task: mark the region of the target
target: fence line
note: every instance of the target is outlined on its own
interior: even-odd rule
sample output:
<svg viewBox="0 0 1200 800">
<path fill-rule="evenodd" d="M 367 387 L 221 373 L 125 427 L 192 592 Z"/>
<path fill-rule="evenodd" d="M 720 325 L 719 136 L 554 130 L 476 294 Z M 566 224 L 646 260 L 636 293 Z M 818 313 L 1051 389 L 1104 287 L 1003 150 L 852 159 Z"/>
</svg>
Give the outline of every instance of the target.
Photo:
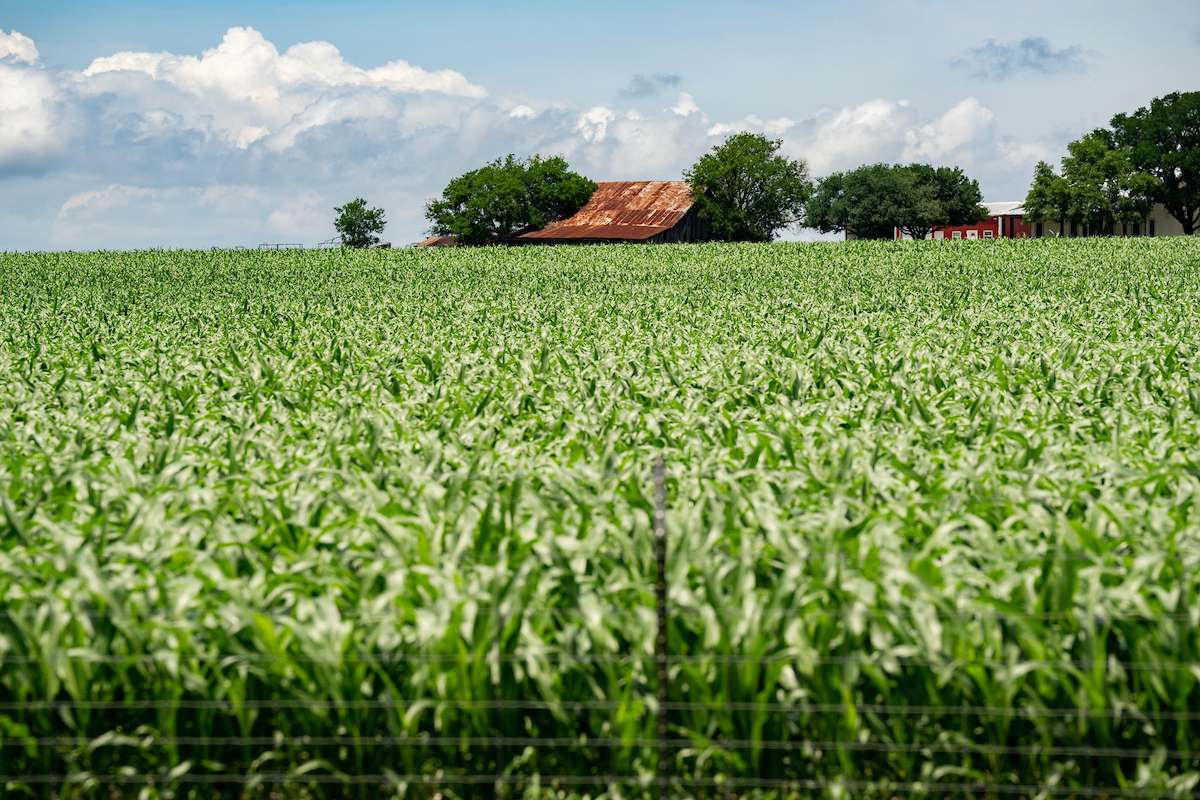
<svg viewBox="0 0 1200 800">
<path fill-rule="evenodd" d="M 0 711 L 41 710 L 149 710 L 153 709 L 228 710 L 300 709 L 323 710 L 515 710 L 543 711 L 650 710 L 657 708 L 657 703 L 648 698 L 632 698 L 627 701 L 598 700 L 586 701 L 462 700 L 425 698 L 404 702 L 385 700 L 168 700 L 90 701 L 84 700 L 0 702 Z M 1134 707 L 1088 709 L 988 706 L 954 706 L 851 703 L 714 702 L 670 701 L 664 706 L 667 711 L 705 711 L 709 712 L 756 711 L 845 714 L 849 712 L 904 716 L 922 715 L 1030 718 L 1159 720 L 1200 721 L 1200 711 L 1147 710 Z"/>
<path fill-rule="evenodd" d="M 745 616 L 764 615 L 797 616 L 818 614 L 881 618 L 933 617 L 941 619 L 995 619 L 1003 621 L 1068 621 L 1104 624 L 1119 622 L 1185 622 L 1200 625 L 1200 607 L 1193 613 L 1180 613 L 1147 611 L 1140 614 L 1109 614 L 1104 611 L 1040 612 L 1001 611 L 990 607 L 956 610 L 899 608 L 891 609 L 861 608 L 846 606 L 799 608 L 795 607 L 754 607 L 734 606 L 692 607 L 676 606 L 671 613 L 688 615 Z M 157 610 L 145 612 L 138 610 L 57 610 L 38 606 L 27 611 L 0 609 L 0 618 L 31 619 L 43 614 L 52 619 L 60 617 L 161 619 L 166 622 L 187 622 L 196 620 L 196 615 L 173 616 Z M 559 606 L 545 607 L 518 605 L 511 609 L 489 604 L 478 603 L 469 598 L 453 598 L 454 610 L 460 610 L 463 604 L 473 604 L 474 613 L 499 611 L 501 615 L 548 615 L 561 616 L 594 614 L 598 608 L 579 606 Z M 415 608 L 408 612 L 399 609 L 389 612 L 342 609 L 337 616 L 348 621 L 397 621 L 411 619 L 416 611 L 437 610 L 437 605 Z M 295 620 L 295 610 L 287 608 L 262 609 L 234 608 L 240 614 L 260 614 L 267 617 Z M 227 609 L 204 611 L 203 617 L 224 613 Z M 632 609 L 620 609 L 625 613 L 638 613 Z"/>
<path fill-rule="evenodd" d="M 1141 798 L 1200 798 L 1200 794 L 1177 790 L 1114 786 L 1075 786 L 1054 784 L 1022 785 L 990 782 L 886 781 L 798 779 L 668 777 L 660 779 L 620 775 L 583 775 L 441 774 L 437 775 L 388 773 L 369 775 L 307 773 L 299 776 L 287 773 L 233 774 L 100 774 L 80 773 L 69 775 L 0 775 L 0 782 L 10 785 L 79 783 L 120 784 L 130 783 L 239 784 L 291 783 L 406 785 L 477 785 L 606 786 L 746 788 L 776 789 L 785 791 L 846 789 L 865 791 L 937 793 L 970 795 L 991 793 L 1024 795 L 1032 798 L 1038 795 Z"/>
<path fill-rule="evenodd" d="M 91 738 L 55 737 L 0 738 L 0 747 L 135 747 L 145 749 L 153 747 L 237 745 L 280 747 L 325 746 L 388 747 L 489 746 L 496 747 L 603 748 L 660 747 L 664 739 L 637 737 L 629 739 L 611 738 L 472 736 L 388 736 L 366 737 L 312 736 L 169 736 L 117 734 Z M 666 739 L 666 747 L 673 750 L 705 749 L 710 748 L 729 750 L 839 751 L 970 754 L 1085 757 L 1090 758 L 1146 758 L 1161 757 L 1173 760 L 1200 759 L 1200 750 L 1184 750 L 1108 747 L 1031 745 L 992 745 L 962 742 L 871 742 L 849 741 L 695 739 L 679 737 Z"/>
<path fill-rule="evenodd" d="M 172 652 L 164 656 L 138 654 L 120 655 L 55 653 L 44 656 L 0 656 L 0 664 L 84 663 L 88 664 L 169 663 L 199 663 L 240 664 L 278 663 L 317 664 L 366 663 L 467 664 L 558 662 L 601 665 L 642 663 L 648 660 L 664 664 L 713 665 L 746 665 L 805 664 L 888 668 L 892 666 L 926 668 L 981 666 L 996 668 L 1047 667 L 1069 667 L 1086 670 L 1102 667 L 1112 667 L 1132 671 L 1200 671 L 1200 662 L 1161 662 L 1123 661 L 1115 658 L 1094 660 L 1018 659 L 1009 660 L 954 657 L 935 659 L 877 654 L 878 658 L 859 656 L 810 656 L 798 653 L 781 653 L 764 656 L 726 655 L 648 655 L 609 653 L 594 654 L 561 652 L 495 653 L 488 652 L 453 654 L 419 653 L 356 653 L 341 657 L 322 658 L 302 655 L 254 654 L 182 655 Z"/>
</svg>

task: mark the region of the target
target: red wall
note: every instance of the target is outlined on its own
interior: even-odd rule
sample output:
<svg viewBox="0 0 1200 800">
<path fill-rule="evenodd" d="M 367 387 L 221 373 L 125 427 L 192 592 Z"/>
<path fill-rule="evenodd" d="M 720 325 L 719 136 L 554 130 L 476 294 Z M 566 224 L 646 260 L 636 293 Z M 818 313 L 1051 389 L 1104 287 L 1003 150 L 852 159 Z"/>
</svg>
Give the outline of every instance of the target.
<svg viewBox="0 0 1200 800">
<path fill-rule="evenodd" d="M 975 230 L 979 239 L 984 239 L 984 231 L 991 231 L 993 238 L 1029 238 L 1032 234 L 1032 225 L 1025 222 L 1020 216 L 1007 216 L 1005 217 L 993 217 L 973 225 L 942 228 L 936 230 L 941 231 L 947 240 L 953 240 L 953 234 L 956 230 L 961 233 L 961 240 L 967 240 L 967 231 Z M 1001 219 L 1004 220 L 1003 227 L 1004 233 L 1001 237 Z M 901 238 L 901 234 L 898 229 L 895 234 L 897 239 Z"/>
<path fill-rule="evenodd" d="M 1006 217 L 1005 228 L 1005 238 L 1031 238 L 1033 227 L 1031 223 L 1026 222 L 1019 216 L 1017 217 Z"/>
<path fill-rule="evenodd" d="M 999 218 L 993 217 L 973 225 L 950 227 L 938 229 L 943 232 L 945 239 L 953 239 L 953 232 L 961 232 L 961 238 L 965 240 L 967 237 L 967 232 L 972 230 L 977 231 L 978 238 L 982 239 L 985 231 L 990 230 L 994 238 L 999 238 Z"/>
</svg>

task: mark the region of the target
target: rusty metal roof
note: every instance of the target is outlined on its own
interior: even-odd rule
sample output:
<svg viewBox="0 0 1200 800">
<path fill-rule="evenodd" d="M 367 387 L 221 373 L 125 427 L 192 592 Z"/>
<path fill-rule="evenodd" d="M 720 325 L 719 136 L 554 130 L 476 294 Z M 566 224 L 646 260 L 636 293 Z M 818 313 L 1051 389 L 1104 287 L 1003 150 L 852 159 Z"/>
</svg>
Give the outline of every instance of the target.
<svg viewBox="0 0 1200 800">
<path fill-rule="evenodd" d="M 561 240 L 602 239 L 632 241 L 645 240 L 674 227 L 687 213 L 693 204 L 689 184 L 681 181 L 625 181 L 621 182 L 601 182 L 589 201 L 574 216 L 519 237 L 524 240 Z"/>
<path fill-rule="evenodd" d="M 433 236 L 414 245 L 420 247 L 438 247 L 457 246 L 456 240 L 451 236 Z"/>
</svg>

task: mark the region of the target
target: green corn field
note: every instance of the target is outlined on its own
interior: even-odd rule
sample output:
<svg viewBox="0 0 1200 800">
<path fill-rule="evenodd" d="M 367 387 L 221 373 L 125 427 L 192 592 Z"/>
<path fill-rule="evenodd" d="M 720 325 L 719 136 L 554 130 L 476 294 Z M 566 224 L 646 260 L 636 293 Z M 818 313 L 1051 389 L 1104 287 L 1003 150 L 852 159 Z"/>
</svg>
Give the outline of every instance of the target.
<svg viewBox="0 0 1200 800">
<path fill-rule="evenodd" d="M 1200 766 L 1200 239 L 639 246 L 341 251 L 0 254 L 0 779 L 8 796 L 75 798 L 641 796 L 952 797 L 1193 797 Z M 653 462 L 666 461 L 669 705 L 656 704 Z M 656 714 L 669 720 L 669 776 L 658 782 Z"/>
</svg>

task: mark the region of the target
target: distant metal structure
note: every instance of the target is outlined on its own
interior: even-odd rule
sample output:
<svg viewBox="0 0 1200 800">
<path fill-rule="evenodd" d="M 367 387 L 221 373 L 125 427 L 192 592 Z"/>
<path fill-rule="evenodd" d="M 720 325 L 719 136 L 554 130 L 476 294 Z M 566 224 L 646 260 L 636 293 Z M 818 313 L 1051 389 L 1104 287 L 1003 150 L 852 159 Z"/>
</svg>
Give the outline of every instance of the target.
<svg viewBox="0 0 1200 800">
<path fill-rule="evenodd" d="M 340 236 L 334 236 L 317 244 L 315 249 L 321 250 L 322 249 L 331 249 L 340 248 L 342 245 L 342 240 Z"/>
<path fill-rule="evenodd" d="M 303 249 L 304 247 L 302 243 L 260 243 L 257 247 L 258 250 L 278 250 Z"/>
</svg>

